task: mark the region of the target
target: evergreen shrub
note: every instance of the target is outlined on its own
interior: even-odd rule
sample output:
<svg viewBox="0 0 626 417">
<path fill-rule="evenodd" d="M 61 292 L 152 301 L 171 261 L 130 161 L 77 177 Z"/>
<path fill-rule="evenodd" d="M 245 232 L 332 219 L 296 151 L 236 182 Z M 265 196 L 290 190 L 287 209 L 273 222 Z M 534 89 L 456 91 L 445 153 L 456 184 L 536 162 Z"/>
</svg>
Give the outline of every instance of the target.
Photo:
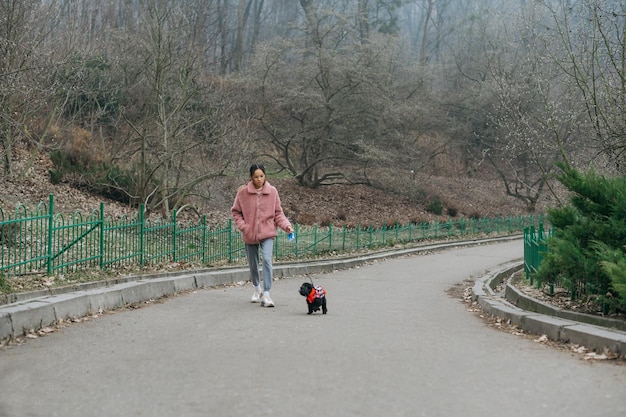
<svg viewBox="0 0 626 417">
<path fill-rule="evenodd" d="M 592 169 L 584 174 L 565 164 L 559 164 L 561 171 L 558 179 L 571 193 L 570 204 L 563 207 L 549 209 L 547 218 L 553 228 L 553 236 L 547 240 L 547 251 L 537 273 L 537 278 L 542 281 L 562 286 L 570 291 L 572 298 L 593 297 L 613 311 L 626 308 L 626 177 L 617 177 L 609 178 L 596 174 Z"/>
</svg>

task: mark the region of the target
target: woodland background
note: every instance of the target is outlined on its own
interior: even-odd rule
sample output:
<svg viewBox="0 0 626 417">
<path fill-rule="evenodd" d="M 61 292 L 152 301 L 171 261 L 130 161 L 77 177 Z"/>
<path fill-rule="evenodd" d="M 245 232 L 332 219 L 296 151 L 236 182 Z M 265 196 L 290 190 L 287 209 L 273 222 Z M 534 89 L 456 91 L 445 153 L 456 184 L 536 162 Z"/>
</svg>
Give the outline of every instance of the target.
<svg viewBox="0 0 626 417">
<path fill-rule="evenodd" d="M 174 210 L 189 218 L 208 213 L 212 222 L 227 220 L 235 190 L 245 179 L 252 162 L 265 162 L 271 182 L 278 186 L 287 214 L 298 223 L 419 221 L 439 216 L 490 216 L 536 212 L 561 202 L 555 162 L 564 161 L 574 167 L 622 177 L 626 139 L 626 5 L 621 1 L 599 0 L 103 0 L 0 0 L 0 202 L 5 211 L 20 203 L 47 201 L 47 193 L 56 194 L 59 207 L 65 210 L 94 210 L 101 199 L 116 215 L 143 205 L 154 215 L 170 216 Z"/>
</svg>

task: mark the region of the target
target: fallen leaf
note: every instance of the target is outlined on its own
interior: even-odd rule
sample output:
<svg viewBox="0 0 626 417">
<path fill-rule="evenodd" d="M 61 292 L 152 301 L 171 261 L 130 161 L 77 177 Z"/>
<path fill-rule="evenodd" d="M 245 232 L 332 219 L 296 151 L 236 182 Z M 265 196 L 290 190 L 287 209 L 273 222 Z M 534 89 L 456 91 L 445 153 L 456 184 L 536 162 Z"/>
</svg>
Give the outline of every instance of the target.
<svg viewBox="0 0 626 417">
<path fill-rule="evenodd" d="M 598 354 L 594 352 L 589 352 L 591 353 L 587 353 L 584 358 L 586 360 L 607 360 L 608 358 L 609 357 L 605 354 Z"/>
</svg>

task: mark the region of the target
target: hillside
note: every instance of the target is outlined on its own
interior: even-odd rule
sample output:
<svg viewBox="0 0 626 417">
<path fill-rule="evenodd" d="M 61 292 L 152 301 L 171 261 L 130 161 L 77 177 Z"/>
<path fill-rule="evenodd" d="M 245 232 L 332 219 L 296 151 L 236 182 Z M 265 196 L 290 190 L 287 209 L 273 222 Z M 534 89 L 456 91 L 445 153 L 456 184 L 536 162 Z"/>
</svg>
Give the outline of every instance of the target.
<svg viewBox="0 0 626 417">
<path fill-rule="evenodd" d="M 426 202 L 412 202 L 408 198 L 363 185 L 333 185 L 312 190 L 301 186 L 291 179 L 274 179 L 269 174 L 269 181 L 278 188 L 286 214 L 294 221 L 303 224 L 371 224 L 375 225 L 424 221 L 448 218 L 448 208 L 456 211 L 456 217 L 488 217 L 527 214 L 522 203 L 506 194 L 500 180 L 484 173 L 480 178 L 455 178 L 430 175 L 418 175 L 409 186 L 413 185 L 429 198 L 437 197 L 443 202 L 443 212 L 440 217 L 426 211 Z M 12 214 L 19 203 L 32 208 L 41 202 L 47 203 L 50 194 L 54 195 L 55 212 L 70 213 L 76 211 L 86 214 L 98 209 L 101 201 L 105 202 L 105 214 L 114 217 L 134 214 L 137 209 L 73 188 L 66 184 L 51 184 L 48 173 L 53 164 L 44 156 L 40 156 L 19 180 L 5 180 L 0 183 L 0 206 L 6 214 Z M 223 179 L 212 186 L 212 199 L 198 208 L 199 212 L 207 215 L 209 224 L 222 223 L 230 218 L 230 206 L 236 190 L 243 180 Z M 22 171 L 30 155 L 21 155 L 16 165 L 16 172 Z M 182 218 L 193 220 L 198 217 L 190 212 Z M 547 202 L 542 202 L 539 210 L 544 210 Z"/>
</svg>

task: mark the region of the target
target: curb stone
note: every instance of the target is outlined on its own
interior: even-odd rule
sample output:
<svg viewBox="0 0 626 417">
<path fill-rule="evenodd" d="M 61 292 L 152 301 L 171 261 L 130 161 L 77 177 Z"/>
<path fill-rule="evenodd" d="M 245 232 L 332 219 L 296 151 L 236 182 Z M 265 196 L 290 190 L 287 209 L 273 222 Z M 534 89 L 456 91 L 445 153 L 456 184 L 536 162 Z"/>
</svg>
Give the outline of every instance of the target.
<svg viewBox="0 0 626 417">
<path fill-rule="evenodd" d="M 499 269 L 488 273 L 476 281 L 472 289 L 472 299 L 477 302 L 487 314 L 505 319 L 532 334 L 543 335 L 555 341 L 583 346 L 597 353 L 604 353 L 606 349 L 619 357 L 626 358 L 626 332 L 615 328 L 615 320 L 609 319 L 604 319 L 579 313 L 571 314 L 522 295 L 515 290 L 516 297 L 512 301 L 518 301 L 522 296 L 524 309 L 520 308 L 508 299 L 507 295 L 514 292 L 507 283 L 505 292 L 498 294 L 494 289 L 523 268 L 523 262 L 518 261 L 505 264 Z M 582 322 L 579 320 L 591 320 L 594 324 Z M 567 315 L 568 318 L 558 317 L 558 315 Z M 604 326 L 600 326 L 599 322 L 603 322 Z"/>
<path fill-rule="evenodd" d="M 621 331 L 626 333 L 626 322 L 606 317 L 591 315 L 569 310 L 561 309 L 528 296 L 509 282 L 507 282 L 505 289 L 505 296 L 506 300 L 524 310 L 530 311 L 545 315 L 552 316 L 602 327 L 609 328 Z"/>
</svg>

